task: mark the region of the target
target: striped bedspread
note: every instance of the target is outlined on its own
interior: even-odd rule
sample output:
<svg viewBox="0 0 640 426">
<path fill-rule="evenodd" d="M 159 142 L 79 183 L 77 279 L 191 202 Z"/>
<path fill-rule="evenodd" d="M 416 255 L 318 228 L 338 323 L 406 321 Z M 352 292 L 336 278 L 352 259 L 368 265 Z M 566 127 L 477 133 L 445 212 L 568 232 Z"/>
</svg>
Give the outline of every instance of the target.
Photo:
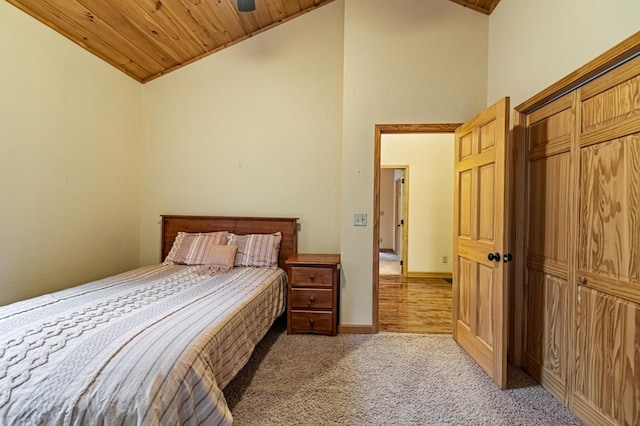
<svg viewBox="0 0 640 426">
<path fill-rule="evenodd" d="M 206 425 L 231 424 L 232 418 L 221 391 L 248 360 L 255 345 L 285 308 L 286 274 L 281 269 L 253 268 L 235 268 L 228 273 L 206 274 L 196 267 L 160 265 L 138 269 L 102 280 L 6 306 L 0 308 L 0 425 L 179 425 Z"/>
</svg>

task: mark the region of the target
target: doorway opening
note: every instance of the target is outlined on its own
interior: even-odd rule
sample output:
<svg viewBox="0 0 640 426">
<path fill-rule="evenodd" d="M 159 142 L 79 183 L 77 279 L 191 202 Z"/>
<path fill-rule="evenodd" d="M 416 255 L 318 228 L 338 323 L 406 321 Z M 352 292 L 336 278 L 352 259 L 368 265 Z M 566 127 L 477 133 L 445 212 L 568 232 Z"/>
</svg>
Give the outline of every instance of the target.
<svg viewBox="0 0 640 426">
<path fill-rule="evenodd" d="M 381 165 L 380 186 L 380 204 L 379 219 L 380 235 L 379 239 L 380 275 L 385 276 L 405 276 L 407 271 L 408 243 L 408 184 L 408 166 Z"/>
<path fill-rule="evenodd" d="M 419 271 L 424 268 L 419 264 L 426 257 L 417 250 L 413 250 L 411 256 L 418 253 L 413 264 L 415 268 L 412 272 L 412 259 L 407 255 L 403 265 L 403 275 L 390 276 L 382 275 L 382 288 L 380 269 L 380 249 L 384 247 L 384 236 L 381 236 L 381 219 L 386 215 L 386 210 L 381 208 L 381 176 L 386 167 L 395 168 L 394 164 L 405 164 L 401 161 L 383 160 L 383 139 L 388 135 L 401 135 L 446 133 L 451 135 L 451 147 L 453 147 L 453 135 L 459 124 L 417 124 L 413 125 L 375 125 L 374 162 L 374 197 L 373 246 L 373 324 L 374 332 L 385 331 L 393 331 L 423 333 L 450 333 L 452 320 L 450 313 L 452 309 L 451 286 L 444 278 L 451 277 L 451 272 L 443 274 Z M 400 312 L 406 312 L 416 305 L 420 306 L 436 316 L 436 320 L 445 327 L 428 328 L 434 318 L 424 317 L 424 310 L 412 319 L 408 319 L 407 323 L 412 322 L 419 327 L 402 327 L 390 330 L 385 318 L 397 317 Z M 440 260 L 449 261 L 447 253 L 438 252 L 437 256 Z M 416 182 L 412 180 L 412 199 L 420 188 L 416 186 Z M 417 294 L 425 290 L 435 290 L 435 293 L 426 296 Z M 404 231 L 406 242 L 410 240 L 408 228 L 404 227 Z M 446 237 L 448 244 L 452 242 L 453 236 L 451 231 Z M 446 208 L 446 213 L 450 218 L 453 213 L 453 208 Z M 408 206 L 404 213 L 409 221 L 410 216 Z M 409 252 L 412 243 L 408 243 L 404 255 Z M 381 303 L 384 323 L 381 329 Z M 452 194 L 453 190 L 452 185 L 446 189 Z M 409 179 L 408 166 L 406 170 L 407 175 L 404 179 Z M 404 302 L 395 296 L 397 295 L 404 297 Z M 412 200 L 412 207 L 417 205 Z M 453 156 L 449 161 L 453 164 Z M 438 302 L 433 304 L 429 300 Z M 412 230 L 415 225 L 412 221 Z M 407 296 L 413 299 L 408 300 Z"/>
</svg>

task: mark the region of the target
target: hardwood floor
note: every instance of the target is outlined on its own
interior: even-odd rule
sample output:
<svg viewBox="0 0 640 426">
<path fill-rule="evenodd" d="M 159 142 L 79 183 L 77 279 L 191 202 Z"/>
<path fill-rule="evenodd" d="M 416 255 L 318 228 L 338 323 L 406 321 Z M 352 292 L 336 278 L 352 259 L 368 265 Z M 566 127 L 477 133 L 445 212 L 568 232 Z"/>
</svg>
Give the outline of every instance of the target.
<svg viewBox="0 0 640 426">
<path fill-rule="evenodd" d="M 451 285 L 442 279 L 426 278 L 406 278 L 402 276 L 380 276 L 379 285 L 379 331 L 410 333 L 433 334 L 452 334 L 452 294 Z"/>
</svg>

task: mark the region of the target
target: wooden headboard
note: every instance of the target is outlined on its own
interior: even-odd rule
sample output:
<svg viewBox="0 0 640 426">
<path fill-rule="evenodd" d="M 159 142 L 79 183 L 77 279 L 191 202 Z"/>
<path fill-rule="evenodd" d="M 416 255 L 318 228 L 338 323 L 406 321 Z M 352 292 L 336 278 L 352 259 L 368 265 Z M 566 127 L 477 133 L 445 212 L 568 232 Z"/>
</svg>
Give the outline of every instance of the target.
<svg viewBox="0 0 640 426">
<path fill-rule="evenodd" d="M 278 231 L 282 232 L 282 241 L 279 256 L 279 264 L 281 268 L 286 269 L 284 263 L 288 257 L 297 253 L 297 218 L 244 217 L 205 216 L 162 215 L 161 259 L 164 260 L 171 248 L 175 238 L 179 232 L 195 233 L 200 232 L 228 231 L 240 235 L 255 233 L 273 233 Z"/>
</svg>

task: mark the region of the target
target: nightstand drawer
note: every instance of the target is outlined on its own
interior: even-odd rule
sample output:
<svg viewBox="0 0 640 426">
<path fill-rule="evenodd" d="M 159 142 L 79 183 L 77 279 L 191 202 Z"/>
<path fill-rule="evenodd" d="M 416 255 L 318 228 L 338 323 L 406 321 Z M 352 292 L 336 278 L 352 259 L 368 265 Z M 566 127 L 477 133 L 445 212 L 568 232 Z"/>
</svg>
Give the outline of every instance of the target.
<svg viewBox="0 0 640 426">
<path fill-rule="evenodd" d="M 333 291 L 330 289 L 309 289 L 295 288 L 291 290 L 291 307 L 294 309 L 300 308 L 304 309 L 308 308 L 323 309 L 333 309 L 333 299 L 332 301 Z"/>
<path fill-rule="evenodd" d="M 332 287 L 333 283 L 333 277 L 332 268 L 328 267 L 299 267 L 295 266 L 291 268 L 291 286 L 312 287 Z"/>
<path fill-rule="evenodd" d="M 291 327 L 294 332 L 303 332 L 329 334 L 332 332 L 333 326 L 333 312 L 307 311 L 291 311 Z"/>
</svg>

